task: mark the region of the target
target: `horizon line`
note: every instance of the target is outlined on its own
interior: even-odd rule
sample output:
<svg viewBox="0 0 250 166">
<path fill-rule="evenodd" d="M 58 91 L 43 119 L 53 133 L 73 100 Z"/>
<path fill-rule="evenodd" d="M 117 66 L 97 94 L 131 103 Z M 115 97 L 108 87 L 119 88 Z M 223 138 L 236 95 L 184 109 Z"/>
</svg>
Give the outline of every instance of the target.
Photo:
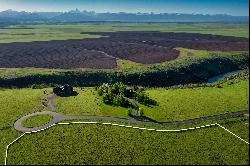
<svg viewBox="0 0 250 166">
<path fill-rule="evenodd" d="M 103 12 L 97 12 L 93 10 L 80 10 L 77 8 L 71 10 L 57 11 L 31 11 L 19 10 L 15 10 L 11 9 L 1 10 L 0 12 L 9 11 L 23 12 L 32 13 L 41 13 L 45 12 L 46 14 L 46 12 L 55 13 L 64 13 L 72 11 L 76 11 L 83 12 L 83 11 L 88 12 L 93 12 L 98 14 L 103 13 L 114 13 L 118 14 L 119 13 L 136 14 L 140 13 L 143 14 L 184 14 L 201 15 L 212 15 L 210 16 L 217 15 L 221 15 L 234 16 L 238 17 L 236 16 L 243 17 L 249 17 L 249 15 L 232 15 L 224 13 L 209 14 L 207 13 L 173 13 L 175 12 L 169 13 L 165 13 L 159 12 L 161 13 L 149 11 L 150 12 L 126 12 L 122 11 L 118 12 L 107 12 L 109 11 Z"/>
</svg>

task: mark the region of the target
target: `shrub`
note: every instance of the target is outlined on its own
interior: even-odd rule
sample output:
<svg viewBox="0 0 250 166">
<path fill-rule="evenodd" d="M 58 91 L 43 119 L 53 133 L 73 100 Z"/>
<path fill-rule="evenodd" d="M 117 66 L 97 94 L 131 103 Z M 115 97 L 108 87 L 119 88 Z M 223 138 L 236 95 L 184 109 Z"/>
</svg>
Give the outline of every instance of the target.
<svg viewBox="0 0 250 166">
<path fill-rule="evenodd" d="M 105 93 L 106 93 L 107 89 L 106 84 L 104 83 L 97 89 L 97 93 L 101 96 Z"/>
<path fill-rule="evenodd" d="M 48 87 L 50 85 L 42 84 L 35 84 L 30 87 L 33 89 L 42 89 Z"/>
<path fill-rule="evenodd" d="M 224 88 L 220 85 L 215 86 L 218 88 Z"/>
<path fill-rule="evenodd" d="M 120 95 L 115 96 L 113 100 L 113 104 L 118 106 L 129 107 L 130 107 L 130 103 L 129 102 L 124 96 L 125 95 L 120 94 Z"/>
<path fill-rule="evenodd" d="M 118 94 L 120 95 L 115 96 L 113 100 L 113 104 L 116 105 L 121 106 L 125 103 L 124 99 L 125 100 L 123 95 L 122 94 Z"/>
<path fill-rule="evenodd" d="M 106 84 L 102 84 L 97 90 L 98 94 L 101 96 L 103 96 L 103 102 L 107 104 L 113 104 L 119 106 L 130 107 L 131 105 L 131 103 L 125 98 L 133 98 L 142 104 L 149 105 L 156 104 L 156 102 L 155 101 L 150 99 L 148 95 L 149 94 L 146 94 L 143 88 L 134 87 L 130 89 L 127 88 L 127 85 L 124 84 L 120 82 L 118 82 L 108 87 L 107 86 Z"/>
<path fill-rule="evenodd" d="M 118 83 L 113 84 L 110 88 L 109 88 L 113 95 L 114 94 L 116 95 L 121 94 L 125 94 L 125 93 L 127 86 L 124 84 L 120 82 Z"/>
<path fill-rule="evenodd" d="M 133 110 L 131 108 L 127 110 L 127 112 L 128 116 L 132 116 Z"/>
<path fill-rule="evenodd" d="M 126 89 L 124 96 L 128 97 L 129 98 L 133 98 L 134 97 L 134 93 L 133 89 Z"/>
<path fill-rule="evenodd" d="M 103 96 L 103 102 L 106 104 L 112 104 L 113 103 L 113 99 L 111 95 L 107 93 L 104 93 Z"/>
<path fill-rule="evenodd" d="M 144 112 L 142 108 L 139 108 L 138 114 L 141 118 L 142 117 L 144 116 Z"/>
<path fill-rule="evenodd" d="M 133 91 L 136 91 L 140 88 L 138 86 L 133 86 Z"/>
</svg>

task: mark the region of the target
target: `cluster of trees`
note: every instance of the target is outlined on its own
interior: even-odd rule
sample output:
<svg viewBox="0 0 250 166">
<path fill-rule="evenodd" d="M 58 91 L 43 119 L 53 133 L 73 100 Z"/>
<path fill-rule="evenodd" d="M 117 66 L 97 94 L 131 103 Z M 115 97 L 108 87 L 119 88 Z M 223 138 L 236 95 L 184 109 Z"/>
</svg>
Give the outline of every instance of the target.
<svg viewBox="0 0 250 166">
<path fill-rule="evenodd" d="M 142 104 L 147 105 L 155 105 L 158 103 L 154 100 L 149 98 L 149 96 L 145 91 L 143 88 L 139 88 L 136 86 L 131 87 L 133 88 L 128 88 L 128 86 L 120 82 L 118 82 L 111 85 L 103 83 L 102 85 L 98 87 L 97 91 L 99 95 L 103 97 L 103 102 L 107 104 L 111 104 L 119 106 L 128 107 L 137 107 L 137 105 L 131 100 L 133 99 L 137 101 Z"/>
<path fill-rule="evenodd" d="M 97 90 L 98 94 L 101 96 L 103 96 L 103 102 L 107 104 L 113 104 L 119 106 L 129 107 L 130 105 L 129 101 L 125 98 L 126 90 L 127 90 L 127 86 L 121 83 L 116 83 L 110 86 L 111 85 L 107 84 L 103 83 Z"/>
</svg>

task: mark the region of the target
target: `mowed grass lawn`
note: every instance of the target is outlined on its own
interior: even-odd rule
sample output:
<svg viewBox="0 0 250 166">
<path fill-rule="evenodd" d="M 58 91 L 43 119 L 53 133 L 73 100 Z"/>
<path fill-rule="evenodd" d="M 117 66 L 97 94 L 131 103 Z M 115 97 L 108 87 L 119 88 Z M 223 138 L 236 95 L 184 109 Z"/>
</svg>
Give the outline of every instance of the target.
<svg viewBox="0 0 250 166">
<path fill-rule="evenodd" d="M 238 164 L 243 164 L 247 165 L 249 162 L 249 146 L 245 143 L 217 126 L 199 130 L 177 133 L 163 133 L 110 126 L 104 126 L 92 124 L 93 125 L 84 125 L 56 126 L 45 131 L 29 135 L 27 134 L 12 146 L 9 151 L 8 164 L 75 164 L 227 164 L 231 165 Z M 8 144 L 22 134 L 13 128 L 13 123 L 19 118 L 32 112 L 40 111 L 41 105 L 41 99 L 45 97 L 44 89 L 37 90 L 37 89 L 8 89 L 4 90 L 0 90 L 1 125 L 0 132 L 0 163 L 4 164 L 5 149 Z M 93 88 L 84 88 L 84 91 L 77 87 L 78 96 L 71 97 L 58 98 L 57 105 L 64 104 L 59 107 L 64 108 L 64 110 L 59 109 L 59 113 L 78 115 L 91 114 L 94 109 L 95 115 L 113 115 L 119 117 L 127 117 L 125 108 L 109 106 L 104 104 L 95 93 Z M 238 135 L 248 142 L 248 122 L 243 121 L 233 123 L 221 124 Z M 229 85 L 222 88 L 215 88 L 220 90 L 227 88 L 233 89 L 241 87 L 248 88 L 248 81 L 242 81 L 237 84 Z M 174 91 L 176 90 L 152 89 L 148 91 L 152 97 L 151 91 Z M 34 119 L 29 119 L 30 123 L 34 124 Z M 190 89 L 178 89 L 181 90 L 192 90 Z M 183 125 L 178 128 L 185 128 Z M 149 126 L 146 128 L 154 128 Z M 160 105 L 153 108 L 160 107 Z"/>
<path fill-rule="evenodd" d="M 240 111 L 248 109 L 249 103 L 248 101 L 249 97 L 249 80 L 244 80 L 237 83 L 230 85 L 224 85 L 223 88 L 212 87 L 208 87 L 180 89 L 153 89 L 147 90 L 150 97 L 158 102 L 159 106 L 155 106 L 151 107 L 142 106 L 144 109 L 146 117 L 147 116 L 158 121 L 167 122 L 177 121 L 181 120 L 197 118 L 201 117 Z"/>
<path fill-rule="evenodd" d="M 230 85 L 225 85 L 221 88 L 213 87 L 177 89 L 170 89 L 168 90 L 164 88 L 148 89 L 146 93 L 149 93 L 150 98 L 155 99 L 159 105 L 150 107 L 146 106 L 140 105 L 144 110 L 145 116 L 149 117 L 155 120 L 162 122 L 170 122 L 183 120 L 215 115 L 246 110 L 249 104 L 248 101 L 249 94 L 248 91 L 248 80 L 244 80 L 237 83 Z M 57 100 L 57 105 L 59 112 L 65 115 L 96 115 L 111 116 L 125 118 L 129 118 L 127 114 L 127 108 L 117 107 L 104 104 L 93 88 L 84 88 L 84 91 L 76 89 L 79 94 L 78 96 L 70 97 L 59 97 Z"/>
<path fill-rule="evenodd" d="M 23 133 L 16 131 L 13 127 L 14 122 L 23 116 L 28 114 L 31 112 L 35 112 L 40 110 L 42 104 L 41 99 L 44 95 L 43 90 L 25 89 L 12 89 L 14 90 L 8 89 L 1 89 L 0 92 L 0 165 L 5 163 L 4 162 L 5 150 L 7 144 L 11 143 L 11 142 Z"/>
<path fill-rule="evenodd" d="M 59 97 L 56 101 L 56 106 L 58 109 L 59 113 L 66 115 L 89 115 L 108 116 L 112 116 L 126 118 L 130 117 L 128 116 L 126 111 L 127 109 L 122 107 L 114 106 L 107 105 L 103 103 L 101 97 L 98 96 L 94 88 L 75 88 L 75 90 L 79 93 L 77 96 L 65 97 Z"/>
<path fill-rule="evenodd" d="M 22 125 L 25 127 L 29 128 L 41 126 L 46 124 L 50 122 L 53 118 L 52 116 L 48 115 L 38 115 L 31 117 L 25 120 Z"/>
<path fill-rule="evenodd" d="M 27 134 L 12 146 L 9 151 L 8 164 L 24 165 L 27 164 L 37 164 L 41 165 L 52 164 L 81 164 L 92 165 L 101 164 L 105 165 L 126 164 L 162 164 L 168 165 L 173 164 L 177 165 L 190 164 L 216 164 L 220 165 L 224 164 L 229 165 L 249 165 L 249 145 L 217 126 L 184 132 L 173 133 L 150 131 L 112 126 L 93 124 L 76 124 L 74 125 L 58 125 L 45 131 L 32 134 Z M 241 124 L 234 127 L 238 130 L 245 124 Z"/>
</svg>

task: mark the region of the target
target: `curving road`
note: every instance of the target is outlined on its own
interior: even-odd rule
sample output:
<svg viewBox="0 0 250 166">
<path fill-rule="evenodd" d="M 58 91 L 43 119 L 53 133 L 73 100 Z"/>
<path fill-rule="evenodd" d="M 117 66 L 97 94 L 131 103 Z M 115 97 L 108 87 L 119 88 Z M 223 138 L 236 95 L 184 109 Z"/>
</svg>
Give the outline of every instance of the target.
<svg viewBox="0 0 250 166">
<path fill-rule="evenodd" d="M 139 124 L 155 126 L 170 126 L 184 124 L 188 124 L 200 122 L 204 121 L 220 119 L 241 116 L 245 114 L 249 114 L 248 110 L 238 112 L 223 114 L 212 116 L 196 118 L 197 119 L 192 119 L 180 121 L 172 122 L 144 122 L 134 119 L 126 119 L 108 116 L 87 116 L 89 115 L 83 116 L 67 116 L 56 113 L 57 110 L 53 103 L 53 102 L 57 95 L 53 95 L 48 97 L 48 104 L 49 108 L 53 111 L 44 111 L 40 112 L 32 113 L 21 118 L 14 123 L 14 128 L 19 131 L 24 132 L 39 131 L 37 130 L 45 129 L 61 121 L 66 120 L 83 119 L 110 120 L 128 123 L 135 124 Z M 38 115 L 42 115 L 45 114 L 50 115 L 54 118 L 50 122 L 42 126 L 31 128 L 27 128 L 22 126 L 23 121 L 24 121 L 28 118 Z"/>
</svg>

